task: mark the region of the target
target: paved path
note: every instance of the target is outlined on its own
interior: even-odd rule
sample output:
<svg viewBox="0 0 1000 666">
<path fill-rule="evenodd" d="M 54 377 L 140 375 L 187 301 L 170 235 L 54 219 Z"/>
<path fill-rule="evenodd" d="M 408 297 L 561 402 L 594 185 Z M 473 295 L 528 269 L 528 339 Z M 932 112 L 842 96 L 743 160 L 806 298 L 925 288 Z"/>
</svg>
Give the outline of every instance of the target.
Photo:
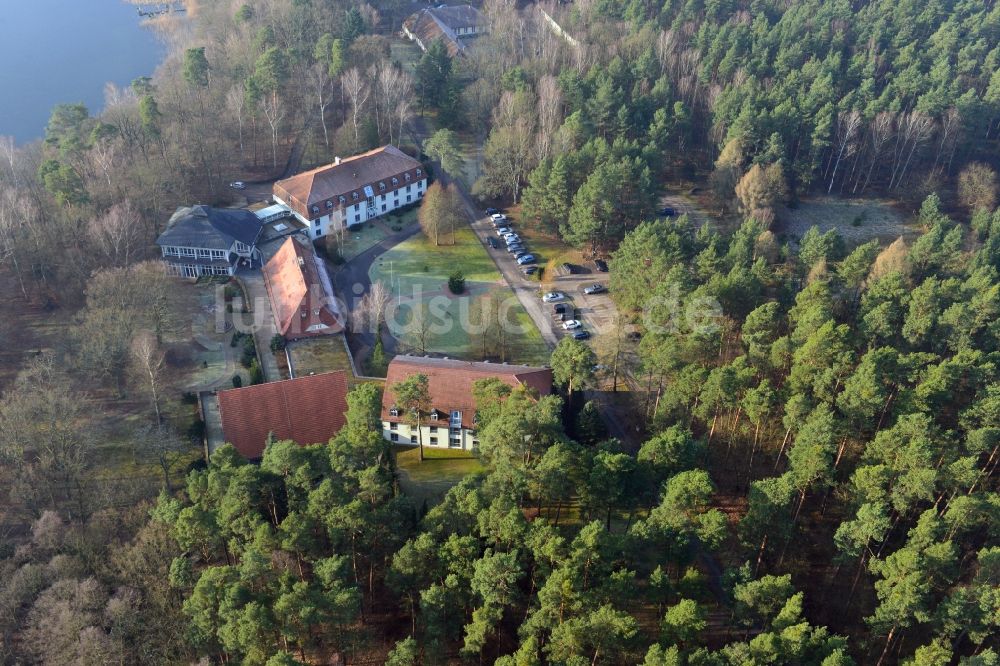
<svg viewBox="0 0 1000 666">
<path fill-rule="evenodd" d="M 281 374 L 274 356 L 270 351 L 270 342 L 277 330 L 262 274 L 259 271 L 240 273 L 239 279 L 245 287 L 249 301 L 251 314 L 243 315 L 248 318 L 252 316 L 254 338 L 261 364 L 265 382 L 277 381 L 282 379 Z"/>
</svg>

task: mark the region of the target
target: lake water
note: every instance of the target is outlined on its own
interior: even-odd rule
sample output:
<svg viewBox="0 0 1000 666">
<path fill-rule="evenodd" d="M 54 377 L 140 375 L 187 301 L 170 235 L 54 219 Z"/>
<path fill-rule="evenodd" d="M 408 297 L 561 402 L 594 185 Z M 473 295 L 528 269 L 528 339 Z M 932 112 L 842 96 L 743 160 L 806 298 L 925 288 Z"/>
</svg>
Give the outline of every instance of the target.
<svg viewBox="0 0 1000 666">
<path fill-rule="evenodd" d="M 164 50 L 151 31 L 142 27 L 135 7 L 120 0 L 0 0 L 0 135 L 13 135 L 20 144 L 42 137 L 52 107 L 57 104 L 84 102 L 94 115 L 103 107 L 103 87 L 108 81 L 124 86 L 139 76 L 151 75 L 162 58 Z"/>
</svg>

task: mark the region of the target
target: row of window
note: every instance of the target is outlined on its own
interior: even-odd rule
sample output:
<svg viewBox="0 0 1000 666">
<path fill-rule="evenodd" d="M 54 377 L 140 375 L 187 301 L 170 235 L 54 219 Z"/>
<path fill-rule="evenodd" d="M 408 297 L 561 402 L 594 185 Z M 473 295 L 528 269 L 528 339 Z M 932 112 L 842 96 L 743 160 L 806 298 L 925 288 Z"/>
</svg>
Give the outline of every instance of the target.
<svg viewBox="0 0 1000 666">
<path fill-rule="evenodd" d="M 321 236 L 322 231 L 320 227 L 321 219 L 317 219 L 312 222 L 317 227 L 315 230 L 315 236 Z M 354 214 L 354 224 L 362 222 L 360 211 Z M 406 204 L 412 203 L 412 194 L 406 194 Z M 387 212 L 387 204 L 383 203 L 381 206 L 381 213 Z M 398 208 L 400 206 L 400 202 L 397 198 L 393 204 L 394 208 Z M 421 197 L 422 193 L 418 191 L 417 196 Z M 353 208 L 358 209 L 358 205 Z"/>
<path fill-rule="evenodd" d="M 389 427 L 390 431 L 394 431 L 398 430 L 398 423 L 394 422 L 390 422 Z M 431 433 L 438 433 L 438 426 L 426 426 Z M 455 432 L 460 432 L 461 428 L 460 424 L 451 426 L 451 430 Z"/>
<path fill-rule="evenodd" d="M 226 251 L 222 250 L 169 246 L 163 246 L 163 256 L 194 257 L 208 259 L 225 259 L 227 255 Z"/>
<path fill-rule="evenodd" d="M 448 439 L 450 447 L 461 447 L 462 443 L 460 438 L 453 438 Z M 429 439 L 428 444 L 434 446 L 438 445 L 439 441 L 438 437 L 434 436 L 430 436 Z M 390 441 L 397 443 L 400 441 L 398 433 L 391 433 L 390 437 Z M 409 443 L 414 445 L 419 443 L 416 435 L 410 435 Z M 474 441 L 473 444 L 478 446 L 478 441 Z"/>
<path fill-rule="evenodd" d="M 432 409 L 429 416 L 431 420 L 435 421 L 440 419 L 446 413 L 436 409 Z M 452 421 L 460 423 L 462 418 L 462 412 L 459 410 L 453 410 L 450 415 Z M 399 417 L 402 411 L 397 407 L 392 407 L 389 411 L 390 416 L 395 417 Z M 392 426 L 396 425 L 394 422 Z"/>
<path fill-rule="evenodd" d="M 347 201 L 346 195 L 341 195 L 337 197 L 341 206 L 346 205 Z M 355 191 L 351 193 L 351 199 L 356 202 L 360 197 L 359 191 Z M 326 210 L 334 209 L 334 204 L 332 200 L 325 201 Z M 387 187 L 385 182 L 379 182 L 379 192 L 385 192 Z M 313 205 L 311 209 L 313 213 L 320 213 L 320 205 Z M 399 183 L 398 178 L 394 177 L 391 180 L 395 190 Z M 407 183 L 411 179 L 410 174 L 406 173 L 404 176 Z M 406 189 L 407 193 L 412 191 L 412 184 L 408 184 Z M 416 174 L 419 179 L 422 173 L 421 169 L 416 169 Z M 357 209 L 360 204 L 355 204 L 354 208 Z"/>
</svg>

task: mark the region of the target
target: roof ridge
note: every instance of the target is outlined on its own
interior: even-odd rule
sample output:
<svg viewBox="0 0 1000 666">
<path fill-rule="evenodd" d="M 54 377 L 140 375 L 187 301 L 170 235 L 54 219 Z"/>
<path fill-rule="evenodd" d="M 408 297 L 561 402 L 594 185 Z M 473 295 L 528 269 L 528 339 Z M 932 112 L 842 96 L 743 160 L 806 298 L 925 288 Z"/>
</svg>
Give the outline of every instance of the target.
<svg viewBox="0 0 1000 666">
<path fill-rule="evenodd" d="M 283 384 L 288 382 L 319 378 L 329 375 L 340 374 L 345 375 L 345 381 L 347 372 L 343 369 L 331 371 L 277 380 L 269 382 L 236 388 L 227 389 L 219 391 L 219 393 L 234 391 L 240 391 L 248 389 L 253 389 L 266 386 L 274 386 L 279 384 Z"/>
</svg>

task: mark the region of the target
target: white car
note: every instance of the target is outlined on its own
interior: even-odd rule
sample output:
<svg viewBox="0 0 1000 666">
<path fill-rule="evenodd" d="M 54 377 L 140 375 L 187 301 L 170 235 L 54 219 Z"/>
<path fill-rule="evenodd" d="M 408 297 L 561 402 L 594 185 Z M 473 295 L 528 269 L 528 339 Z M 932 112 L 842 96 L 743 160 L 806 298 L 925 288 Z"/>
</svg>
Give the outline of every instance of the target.
<svg viewBox="0 0 1000 666">
<path fill-rule="evenodd" d="M 504 236 L 505 234 L 512 233 L 511 229 L 507 227 L 498 227 L 496 230 L 496 234 L 499 236 Z"/>
<path fill-rule="evenodd" d="M 494 222 L 501 222 L 506 220 L 507 219 L 505 215 L 501 213 L 496 213 L 491 215 L 491 220 Z"/>
<path fill-rule="evenodd" d="M 547 303 L 559 301 L 565 299 L 565 294 L 561 292 L 549 292 L 544 294 L 542 300 Z"/>
<path fill-rule="evenodd" d="M 596 283 L 586 287 L 583 290 L 585 294 L 590 295 L 604 293 L 606 289 L 603 284 Z"/>
<path fill-rule="evenodd" d="M 505 241 L 508 246 L 517 243 L 521 241 L 520 237 L 515 234 L 512 234 L 504 237 Z"/>
<path fill-rule="evenodd" d="M 580 321 L 573 319 L 563 322 L 562 327 L 566 330 L 571 330 L 580 328 L 582 325 Z"/>
<path fill-rule="evenodd" d="M 237 190 L 243 190 L 247 187 L 245 182 L 241 181 L 237 181 L 230 183 L 230 187 Z"/>
</svg>

